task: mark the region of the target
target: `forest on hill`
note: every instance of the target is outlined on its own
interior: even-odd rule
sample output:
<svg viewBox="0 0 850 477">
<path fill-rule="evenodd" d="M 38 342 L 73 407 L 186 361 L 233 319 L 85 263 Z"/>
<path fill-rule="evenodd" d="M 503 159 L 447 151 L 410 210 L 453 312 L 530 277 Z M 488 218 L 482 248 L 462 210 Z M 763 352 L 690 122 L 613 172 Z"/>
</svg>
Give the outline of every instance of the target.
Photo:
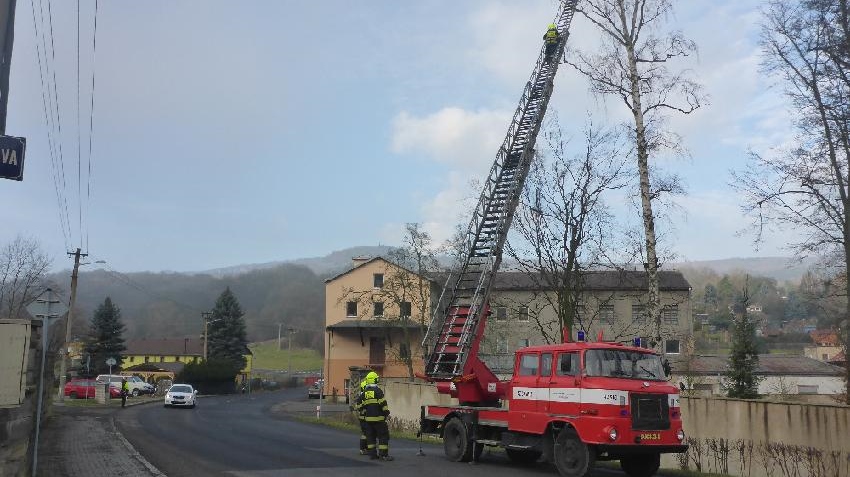
<svg viewBox="0 0 850 477">
<path fill-rule="evenodd" d="M 205 274 L 159 273 L 121 273 L 109 270 L 99 270 L 79 273 L 77 300 L 77 317 L 74 324 L 74 335 L 83 335 L 96 307 L 108 297 L 121 309 L 122 319 L 126 326 L 125 339 L 176 337 L 198 337 L 203 331 L 202 312 L 211 311 L 219 294 L 229 287 L 238 300 L 244 313 L 249 341 L 259 341 L 278 338 L 279 325 L 285 332 L 289 328 L 294 328 L 293 345 L 321 349 L 323 341 L 324 313 L 324 284 L 322 278 L 304 265 L 284 264 L 276 267 L 251 271 L 242 274 L 217 277 Z M 54 280 L 61 283 L 68 279 L 55 275 Z"/>
</svg>

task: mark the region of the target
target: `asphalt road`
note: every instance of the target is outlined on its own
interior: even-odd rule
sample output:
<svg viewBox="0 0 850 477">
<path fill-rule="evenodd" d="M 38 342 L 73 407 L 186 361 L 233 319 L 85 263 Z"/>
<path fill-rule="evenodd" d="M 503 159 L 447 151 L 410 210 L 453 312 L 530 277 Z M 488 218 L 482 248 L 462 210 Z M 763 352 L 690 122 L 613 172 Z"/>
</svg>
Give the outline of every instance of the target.
<svg viewBox="0 0 850 477">
<path fill-rule="evenodd" d="M 391 462 L 371 461 L 357 453 L 358 434 L 297 421 L 271 409 L 275 405 L 285 401 L 306 401 L 306 394 L 302 388 L 275 392 L 200 398 L 195 409 L 168 409 L 153 404 L 128 408 L 115 413 L 116 424 L 121 432 L 141 454 L 168 477 L 211 476 L 246 477 L 299 476 L 322 477 L 380 473 L 381 477 L 402 476 L 406 477 L 456 475 L 475 477 L 558 476 L 554 467 L 541 463 L 530 466 L 513 465 L 502 453 L 485 451 L 479 464 L 454 463 L 446 460 L 441 445 L 423 444 L 424 457 L 417 455 L 420 447 L 417 442 L 391 438 L 390 452 L 396 459 Z M 621 472 L 598 468 L 594 476 L 624 476 Z"/>
</svg>

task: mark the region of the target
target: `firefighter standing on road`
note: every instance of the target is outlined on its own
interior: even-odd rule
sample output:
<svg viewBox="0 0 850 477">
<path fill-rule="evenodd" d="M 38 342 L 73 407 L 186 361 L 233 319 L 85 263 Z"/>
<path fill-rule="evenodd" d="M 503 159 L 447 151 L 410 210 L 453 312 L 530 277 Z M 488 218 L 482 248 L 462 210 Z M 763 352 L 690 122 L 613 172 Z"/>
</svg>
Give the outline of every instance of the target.
<svg viewBox="0 0 850 477">
<path fill-rule="evenodd" d="M 367 444 L 367 435 L 368 431 L 367 426 L 363 412 L 362 402 L 363 392 L 367 384 L 365 379 L 360 382 L 360 391 L 355 398 L 354 405 L 352 408 L 355 412 L 358 418 L 361 432 L 359 442 L 359 449 L 360 455 L 368 455 Z"/>
<path fill-rule="evenodd" d="M 394 460 L 388 453 L 389 432 L 386 420 L 390 413 L 383 392 L 377 385 L 379 378 L 377 374 L 373 371 L 368 373 L 365 380 L 366 384 L 358 398 L 359 404 L 366 425 L 367 449 L 370 459 L 378 459 L 386 461 Z"/>
<path fill-rule="evenodd" d="M 121 386 L 120 393 L 122 401 L 122 408 L 126 406 L 126 402 L 129 392 L 129 386 L 128 382 L 126 378 L 123 378 L 121 382 Z"/>
</svg>

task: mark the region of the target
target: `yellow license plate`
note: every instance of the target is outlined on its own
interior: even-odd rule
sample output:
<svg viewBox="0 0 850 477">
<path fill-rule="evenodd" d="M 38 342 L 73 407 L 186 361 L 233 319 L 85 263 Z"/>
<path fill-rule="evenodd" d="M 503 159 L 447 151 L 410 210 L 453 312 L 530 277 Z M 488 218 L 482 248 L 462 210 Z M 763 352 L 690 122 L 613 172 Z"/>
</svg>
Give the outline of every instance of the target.
<svg viewBox="0 0 850 477">
<path fill-rule="evenodd" d="M 640 435 L 640 439 L 643 440 L 660 440 L 661 438 L 661 434 L 659 433 L 641 433 Z"/>
</svg>

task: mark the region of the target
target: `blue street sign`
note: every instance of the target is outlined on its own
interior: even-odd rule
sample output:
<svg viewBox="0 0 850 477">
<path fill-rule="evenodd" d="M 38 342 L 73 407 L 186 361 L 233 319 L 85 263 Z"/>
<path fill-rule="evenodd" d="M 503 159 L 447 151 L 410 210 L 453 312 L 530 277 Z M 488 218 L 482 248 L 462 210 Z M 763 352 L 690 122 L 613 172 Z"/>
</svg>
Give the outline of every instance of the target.
<svg viewBox="0 0 850 477">
<path fill-rule="evenodd" d="M 13 180 L 22 181 L 23 175 L 25 147 L 26 147 L 26 139 L 21 137 L 4 136 L 0 135 L 0 178 L 12 179 Z"/>
</svg>

